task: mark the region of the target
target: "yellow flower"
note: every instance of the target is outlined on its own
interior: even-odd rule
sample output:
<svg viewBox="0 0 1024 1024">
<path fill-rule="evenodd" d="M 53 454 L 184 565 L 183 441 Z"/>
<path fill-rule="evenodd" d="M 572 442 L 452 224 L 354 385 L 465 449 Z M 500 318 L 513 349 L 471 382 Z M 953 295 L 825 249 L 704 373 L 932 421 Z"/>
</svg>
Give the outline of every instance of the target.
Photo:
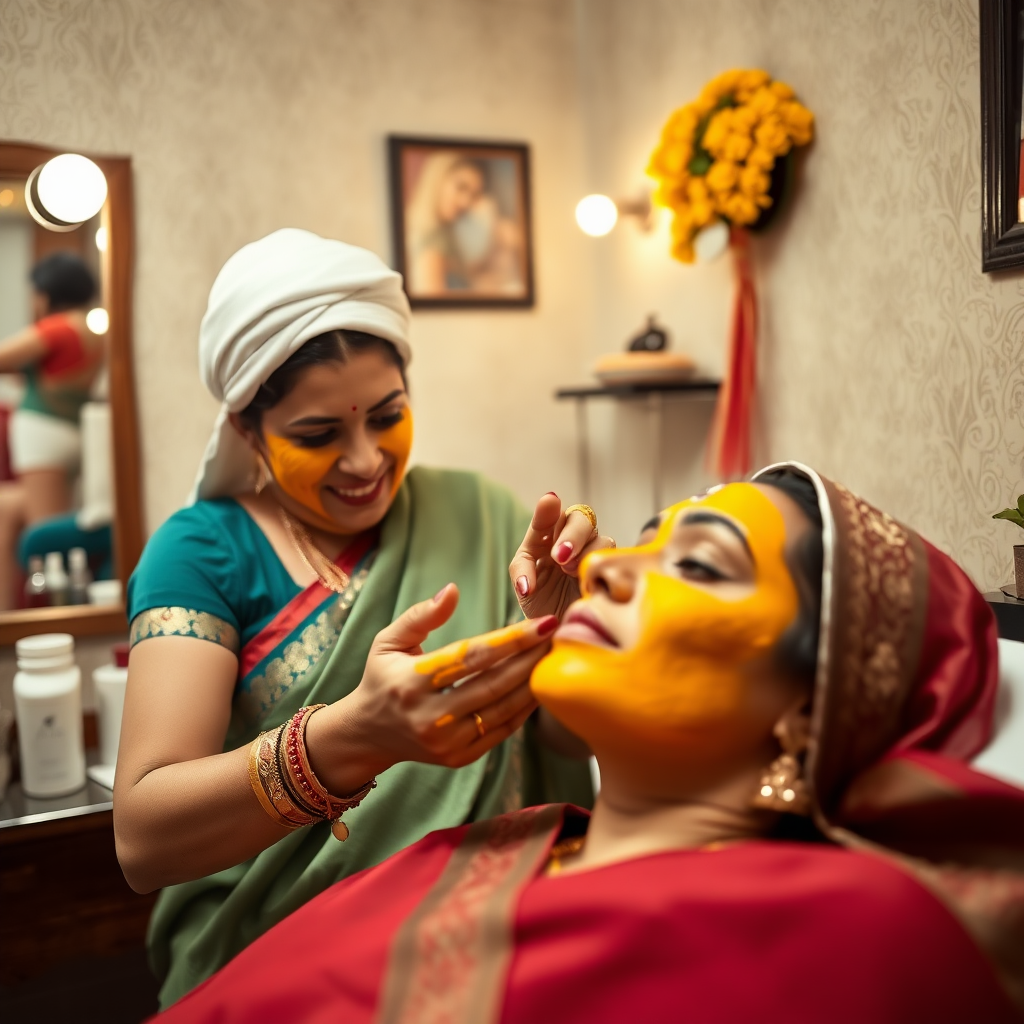
<svg viewBox="0 0 1024 1024">
<path fill-rule="evenodd" d="M 794 144 L 800 146 L 808 144 L 813 137 L 813 114 L 801 104 L 795 101 L 783 103 L 780 107 L 779 114 L 787 128 Z"/>
<path fill-rule="evenodd" d="M 764 70 L 756 69 L 752 69 L 740 73 L 737 80 L 736 85 L 737 90 L 746 93 L 752 93 L 758 90 L 771 81 L 770 76 Z"/>
<path fill-rule="evenodd" d="M 731 120 L 731 110 L 723 109 L 717 113 L 711 118 L 703 136 L 702 144 L 706 150 L 716 156 L 721 155 L 721 151 L 730 134 Z"/>
<path fill-rule="evenodd" d="M 734 223 L 744 225 L 753 223 L 759 215 L 760 211 L 758 206 L 752 199 L 739 193 L 732 193 L 722 201 L 722 212 Z"/>
<path fill-rule="evenodd" d="M 710 99 L 713 105 L 721 98 L 734 92 L 744 73 L 736 68 L 720 74 L 706 84 L 701 94 L 701 99 Z"/>
<path fill-rule="evenodd" d="M 751 198 L 755 198 L 759 195 L 767 192 L 771 182 L 770 176 L 761 169 L 755 166 L 745 166 L 739 174 L 739 189 L 745 195 Z"/>
<path fill-rule="evenodd" d="M 764 148 L 759 146 L 755 146 L 748 155 L 746 159 L 746 163 L 747 167 L 755 167 L 761 169 L 770 171 L 774 165 L 776 159 L 775 154 Z"/>
<path fill-rule="evenodd" d="M 792 99 L 795 95 L 793 89 L 788 85 L 780 81 L 772 81 L 768 87 L 781 100 L 785 100 Z"/>
<path fill-rule="evenodd" d="M 759 115 L 748 106 L 747 106 L 732 109 L 732 117 L 731 121 L 733 131 L 740 132 L 751 133 L 759 121 Z"/>
<path fill-rule="evenodd" d="M 717 193 L 728 192 L 734 188 L 739 178 L 739 169 L 737 164 L 728 161 L 718 160 L 711 167 L 705 176 L 708 188 Z"/>
<path fill-rule="evenodd" d="M 791 147 L 789 133 L 777 116 L 771 116 L 762 121 L 755 131 L 754 136 L 758 145 L 778 156 L 787 153 Z"/>
<path fill-rule="evenodd" d="M 704 226 L 714 219 L 716 209 L 714 203 L 709 200 L 704 201 L 693 202 L 690 208 L 693 226 L 699 228 Z"/>
<path fill-rule="evenodd" d="M 658 176 L 673 176 L 683 173 L 689 162 L 692 154 L 691 148 L 680 145 L 661 146 L 652 155 L 650 166 Z"/>
<path fill-rule="evenodd" d="M 671 249 L 671 255 L 676 259 L 685 263 L 691 263 L 695 262 L 695 255 L 691 240 L 681 240 L 674 240 Z"/>
<path fill-rule="evenodd" d="M 686 187 L 688 196 L 691 202 L 705 202 L 709 200 L 710 195 L 707 182 L 703 177 L 696 177 L 689 180 Z"/>
<path fill-rule="evenodd" d="M 753 148 L 753 141 L 749 134 L 734 133 L 729 135 L 719 153 L 715 154 L 726 160 L 737 162 L 745 161 Z"/>
<path fill-rule="evenodd" d="M 780 102 L 778 98 L 773 92 L 766 88 L 762 88 L 752 95 L 747 104 L 747 108 L 755 112 L 762 119 L 770 115 L 775 114 L 778 109 Z"/>
<path fill-rule="evenodd" d="M 797 100 L 789 84 L 773 81 L 763 69 L 729 69 L 709 81 L 695 100 L 676 109 L 665 123 L 658 144 L 650 156 L 647 172 L 656 182 L 652 201 L 673 211 L 671 255 L 684 262 L 694 261 L 693 242 L 698 232 L 720 215 L 737 224 L 751 224 L 774 202 L 769 194 L 771 173 L 778 160 L 795 145 L 806 145 L 814 137 L 814 115 Z M 708 118 L 699 153 L 705 151 L 712 159 L 705 173 L 693 174 L 697 127 L 703 118 Z M 728 99 L 728 106 L 718 106 Z"/>
</svg>

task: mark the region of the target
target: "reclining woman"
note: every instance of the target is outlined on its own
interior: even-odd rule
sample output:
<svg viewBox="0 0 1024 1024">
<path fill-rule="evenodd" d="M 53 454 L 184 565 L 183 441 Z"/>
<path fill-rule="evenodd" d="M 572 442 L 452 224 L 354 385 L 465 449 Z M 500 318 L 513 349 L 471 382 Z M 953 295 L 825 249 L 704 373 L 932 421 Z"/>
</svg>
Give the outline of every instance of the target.
<svg viewBox="0 0 1024 1024">
<path fill-rule="evenodd" d="M 557 613 L 578 590 L 574 574 L 581 552 L 610 542 L 596 537 L 592 510 L 563 510 L 556 495 L 542 497 L 521 557 L 529 622 L 523 622 L 505 571 L 531 520 L 510 493 L 472 473 L 406 467 L 412 441 L 412 413 L 406 388 L 409 312 L 399 276 L 368 251 L 289 228 L 245 247 L 229 260 L 214 283 L 199 342 L 203 378 L 223 406 L 190 505 L 176 513 L 153 535 L 128 586 L 132 649 L 114 797 L 116 848 L 127 879 L 139 892 L 164 887 L 151 923 L 149 945 L 167 1006 L 273 924 L 340 878 L 378 862 L 429 832 L 553 798 L 590 801 L 589 765 L 558 756 L 537 740 L 559 738 L 548 722 L 520 728 L 535 708 L 527 680 Z M 371 641 L 411 604 L 418 609 L 387 635 L 397 654 L 509 627 L 460 660 L 459 646 L 437 661 L 439 679 L 479 673 L 462 688 L 439 688 L 407 658 L 387 679 L 359 687 Z M 302 705 L 322 706 L 302 717 L 311 788 L 288 795 L 252 743 L 263 732 L 273 737 Z"/>
<path fill-rule="evenodd" d="M 997 670 L 994 621 L 982 597 L 952 561 L 895 520 L 805 467 L 789 464 L 674 506 L 647 526 L 638 547 L 595 553 L 581 567 L 582 591 L 531 678 L 537 700 L 592 746 L 600 763 L 603 785 L 592 817 L 560 804 L 434 833 L 373 869 L 339 883 L 270 931 L 166 1015 L 173 1021 L 497 1022 L 663 1020 L 820 1022 L 1011 1021 L 1024 1004 L 1024 965 L 1019 956 L 1024 915 L 1024 792 L 967 767 L 990 737 Z M 385 636 L 367 662 L 367 679 L 390 672 Z"/>
</svg>

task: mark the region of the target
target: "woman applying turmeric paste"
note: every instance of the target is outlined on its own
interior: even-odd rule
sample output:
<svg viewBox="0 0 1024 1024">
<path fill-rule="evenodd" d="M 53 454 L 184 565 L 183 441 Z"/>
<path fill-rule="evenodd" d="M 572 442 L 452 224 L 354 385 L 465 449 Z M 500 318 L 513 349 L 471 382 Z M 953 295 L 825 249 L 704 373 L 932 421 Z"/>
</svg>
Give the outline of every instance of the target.
<svg viewBox="0 0 1024 1024">
<path fill-rule="evenodd" d="M 521 616 L 506 572 L 530 520 L 509 493 L 471 473 L 407 468 L 413 425 L 406 386 L 408 312 L 399 277 L 367 251 L 287 229 L 246 247 L 230 259 L 214 284 L 199 343 L 203 378 L 224 405 L 189 507 L 173 515 L 152 538 L 128 589 L 133 646 L 115 793 L 115 827 L 119 857 L 129 882 L 140 891 L 167 886 L 154 913 L 150 939 L 153 962 L 165 979 L 160 1001 L 173 1002 L 278 920 L 336 880 L 377 862 L 429 831 L 554 797 L 588 800 L 587 766 L 552 754 L 524 724 L 536 708 L 526 681 L 557 621 L 550 615 L 572 598 L 580 555 L 604 544 L 587 513 L 565 511 L 555 496 L 544 496 L 520 558 L 531 620 L 504 630 Z M 303 791 L 287 790 L 275 759 L 287 737 L 304 760 Z M 371 646 L 388 670 L 363 674 Z M 302 733 L 282 731 L 304 706 L 325 705 L 298 716 Z M 420 653 L 453 643 L 446 655 Z"/>
</svg>

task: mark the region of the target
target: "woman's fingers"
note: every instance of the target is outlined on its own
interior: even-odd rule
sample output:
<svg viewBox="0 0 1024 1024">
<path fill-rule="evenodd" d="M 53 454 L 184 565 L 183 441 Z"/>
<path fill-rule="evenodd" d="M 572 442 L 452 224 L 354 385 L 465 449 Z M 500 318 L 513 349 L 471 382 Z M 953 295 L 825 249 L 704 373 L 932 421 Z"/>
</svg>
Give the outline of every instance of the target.
<svg viewBox="0 0 1024 1024">
<path fill-rule="evenodd" d="M 597 532 L 589 517 L 579 510 L 569 512 L 551 548 L 551 558 L 565 570 L 574 576 L 583 550 L 597 537 Z"/>
<path fill-rule="evenodd" d="M 501 698 L 483 707 L 469 710 L 452 720 L 446 739 L 451 755 L 459 756 L 464 748 L 487 736 L 491 736 L 507 722 L 517 716 L 526 708 L 528 714 L 537 705 L 526 678 Z"/>
<path fill-rule="evenodd" d="M 424 677 L 434 689 L 444 689 L 469 675 L 483 671 L 503 660 L 541 644 L 557 627 L 558 621 L 554 615 L 525 621 L 469 639 L 455 642 L 427 655 L 423 655 L 416 659 L 415 672 Z"/>
<path fill-rule="evenodd" d="M 484 734 L 446 760 L 447 766 L 455 768 L 474 762 L 521 728 L 534 710 L 535 704 L 525 706 L 513 716 L 493 728 L 487 728 Z"/>
<path fill-rule="evenodd" d="M 437 720 L 437 725 L 450 724 L 481 710 L 503 699 L 516 688 L 528 682 L 534 667 L 549 651 L 547 643 L 513 656 L 438 698 L 442 702 L 435 705 L 444 711 Z"/>
<path fill-rule="evenodd" d="M 510 577 L 519 597 L 524 599 L 535 590 L 537 585 L 537 563 L 550 555 L 551 542 L 561 524 L 562 514 L 561 501 L 553 491 L 538 499 L 529 528 L 509 567 Z"/>
<path fill-rule="evenodd" d="M 459 601 L 458 587 L 452 583 L 442 588 L 432 599 L 415 604 L 404 612 L 389 626 L 379 632 L 373 642 L 371 653 L 398 652 L 407 652 L 416 648 L 424 641 L 431 631 L 443 625 L 451 616 Z"/>
</svg>

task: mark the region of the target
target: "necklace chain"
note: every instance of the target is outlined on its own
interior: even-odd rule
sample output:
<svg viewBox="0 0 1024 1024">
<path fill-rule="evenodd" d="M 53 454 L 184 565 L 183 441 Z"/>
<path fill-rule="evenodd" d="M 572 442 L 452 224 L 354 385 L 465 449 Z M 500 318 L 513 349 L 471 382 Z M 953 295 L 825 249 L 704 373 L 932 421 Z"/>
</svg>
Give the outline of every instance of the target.
<svg viewBox="0 0 1024 1024">
<path fill-rule="evenodd" d="M 319 549 L 304 526 L 288 513 L 284 508 L 280 508 L 281 520 L 298 554 L 303 562 L 325 588 L 339 594 L 343 593 L 350 586 L 350 576 L 342 570 Z"/>
</svg>

